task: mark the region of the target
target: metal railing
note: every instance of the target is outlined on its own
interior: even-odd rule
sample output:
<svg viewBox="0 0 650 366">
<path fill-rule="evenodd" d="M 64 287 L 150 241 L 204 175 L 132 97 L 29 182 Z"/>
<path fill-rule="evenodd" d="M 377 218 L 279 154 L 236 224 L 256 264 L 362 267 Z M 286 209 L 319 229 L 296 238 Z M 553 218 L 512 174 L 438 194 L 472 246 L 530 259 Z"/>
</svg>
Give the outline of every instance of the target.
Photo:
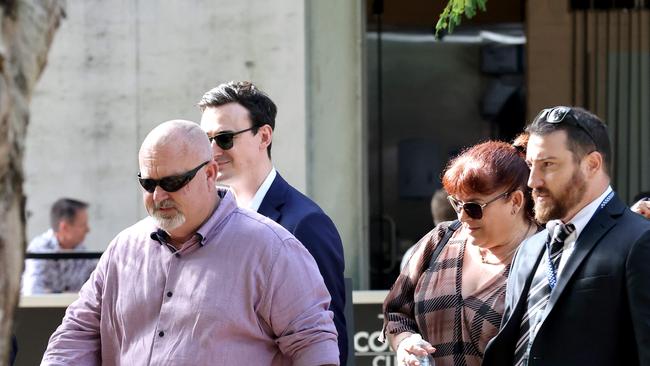
<svg viewBox="0 0 650 366">
<path fill-rule="evenodd" d="M 100 258 L 103 253 L 101 252 L 68 252 L 46 253 L 29 252 L 25 254 L 25 259 L 46 259 L 50 260 L 69 259 L 96 259 Z"/>
</svg>

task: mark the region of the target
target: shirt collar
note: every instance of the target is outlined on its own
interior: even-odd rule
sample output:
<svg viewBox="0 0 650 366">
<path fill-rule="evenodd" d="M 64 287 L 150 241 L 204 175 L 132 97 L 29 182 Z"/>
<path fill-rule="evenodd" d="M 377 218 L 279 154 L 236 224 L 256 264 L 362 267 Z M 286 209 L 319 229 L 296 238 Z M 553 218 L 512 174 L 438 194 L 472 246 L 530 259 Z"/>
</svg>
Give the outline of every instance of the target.
<svg viewBox="0 0 650 366">
<path fill-rule="evenodd" d="M 152 239 L 156 241 L 161 245 L 166 244 L 169 240 L 169 236 L 163 229 L 157 228 L 156 231 L 151 232 L 150 237 Z"/>
<path fill-rule="evenodd" d="M 277 174 L 276 170 L 273 166 L 271 170 L 257 191 L 252 199 L 249 204 L 249 209 L 254 211 L 258 211 L 259 207 L 260 207 L 262 202 Z"/>
<path fill-rule="evenodd" d="M 229 189 L 221 187 L 217 187 L 217 193 L 220 197 L 220 201 L 209 218 L 200 226 L 191 240 L 197 239 L 202 247 L 204 245 L 215 235 L 220 224 L 238 207 L 233 192 Z M 160 245 L 166 244 L 169 240 L 169 234 L 157 226 L 150 234 L 150 239 L 157 241 Z"/>
<path fill-rule="evenodd" d="M 85 246 L 83 242 L 78 244 L 78 245 L 71 249 L 66 249 L 62 248 L 54 231 L 50 228 L 45 234 L 45 238 L 46 238 L 48 242 L 48 246 L 49 246 L 53 247 L 50 249 L 54 249 L 60 251 L 83 251 L 85 250 Z"/>
<path fill-rule="evenodd" d="M 609 185 L 606 190 L 598 197 L 578 212 L 569 222 L 575 226 L 575 231 L 571 234 L 570 238 L 578 238 L 580 234 L 584 229 L 590 220 L 597 211 L 599 207 L 604 201 L 613 190 Z M 545 225 L 549 233 L 553 233 L 554 227 L 558 224 L 562 224 L 562 220 L 551 220 Z"/>
<path fill-rule="evenodd" d="M 49 228 L 45 235 L 45 236 L 50 244 L 51 242 L 54 247 L 54 248 L 51 249 L 55 249 L 62 250 L 62 249 L 54 232 L 53 229 Z"/>
</svg>

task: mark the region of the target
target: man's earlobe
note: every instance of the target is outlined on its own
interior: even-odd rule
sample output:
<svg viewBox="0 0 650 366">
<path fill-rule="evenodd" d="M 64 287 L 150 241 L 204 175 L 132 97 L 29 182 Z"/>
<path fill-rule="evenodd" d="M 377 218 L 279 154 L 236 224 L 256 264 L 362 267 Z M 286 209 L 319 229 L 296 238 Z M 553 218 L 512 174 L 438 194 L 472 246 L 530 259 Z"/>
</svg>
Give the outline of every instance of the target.
<svg viewBox="0 0 650 366">
<path fill-rule="evenodd" d="M 262 134 L 262 142 L 263 144 L 265 149 L 272 143 L 272 139 L 273 131 L 270 126 L 267 124 L 260 127 L 260 131 Z"/>
<path fill-rule="evenodd" d="M 593 175 L 594 174 L 599 170 L 601 170 L 603 163 L 602 155 L 597 151 L 594 151 L 588 155 L 586 161 L 589 174 Z"/>
<path fill-rule="evenodd" d="M 210 169 L 211 175 L 210 177 L 214 180 L 216 181 L 216 178 L 218 174 L 219 168 L 218 164 L 215 162 L 214 162 L 209 166 L 213 169 Z"/>
<path fill-rule="evenodd" d="M 522 206 L 523 208 L 524 195 L 522 191 L 520 190 L 515 190 L 512 194 L 512 196 L 513 210 L 515 214 L 519 212 Z"/>
<path fill-rule="evenodd" d="M 217 164 L 213 161 L 207 166 L 206 167 L 206 177 L 208 181 L 212 181 L 216 182 L 216 177 L 218 173 L 218 168 Z"/>
</svg>

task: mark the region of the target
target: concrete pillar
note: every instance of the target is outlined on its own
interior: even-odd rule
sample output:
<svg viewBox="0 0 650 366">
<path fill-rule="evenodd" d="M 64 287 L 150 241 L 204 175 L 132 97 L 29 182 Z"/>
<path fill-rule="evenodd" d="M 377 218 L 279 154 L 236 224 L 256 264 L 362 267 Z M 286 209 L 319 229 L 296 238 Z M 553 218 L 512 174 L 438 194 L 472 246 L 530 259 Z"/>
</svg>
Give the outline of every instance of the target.
<svg viewBox="0 0 650 366">
<path fill-rule="evenodd" d="M 365 114 L 365 98 L 364 53 L 365 25 L 364 2 L 344 0 L 328 1 L 311 0 L 306 3 L 307 35 L 306 59 L 307 77 L 307 193 L 332 217 L 342 237 L 345 253 L 347 276 L 352 277 L 355 289 L 368 288 L 368 273 L 367 208 Z"/>
</svg>

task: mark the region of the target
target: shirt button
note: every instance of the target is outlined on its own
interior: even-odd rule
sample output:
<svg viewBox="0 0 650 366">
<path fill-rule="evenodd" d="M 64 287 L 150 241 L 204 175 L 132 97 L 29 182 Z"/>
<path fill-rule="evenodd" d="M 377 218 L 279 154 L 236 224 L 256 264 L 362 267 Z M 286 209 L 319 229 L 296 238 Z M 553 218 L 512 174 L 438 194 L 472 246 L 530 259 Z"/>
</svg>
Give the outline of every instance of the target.
<svg viewBox="0 0 650 366">
<path fill-rule="evenodd" d="M 160 331 L 158 335 L 160 336 L 158 337 L 163 337 L 164 335 L 164 331 Z"/>
<path fill-rule="evenodd" d="M 172 292 L 170 291 L 169 292 L 168 291 L 166 295 L 168 296 L 166 297 L 172 297 Z"/>
<path fill-rule="evenodd" d="M 178 258 L 180 258 L 181 254 L 180 256 L 180 253 L 175 253 L 175 256 Z"/>
</svg>

